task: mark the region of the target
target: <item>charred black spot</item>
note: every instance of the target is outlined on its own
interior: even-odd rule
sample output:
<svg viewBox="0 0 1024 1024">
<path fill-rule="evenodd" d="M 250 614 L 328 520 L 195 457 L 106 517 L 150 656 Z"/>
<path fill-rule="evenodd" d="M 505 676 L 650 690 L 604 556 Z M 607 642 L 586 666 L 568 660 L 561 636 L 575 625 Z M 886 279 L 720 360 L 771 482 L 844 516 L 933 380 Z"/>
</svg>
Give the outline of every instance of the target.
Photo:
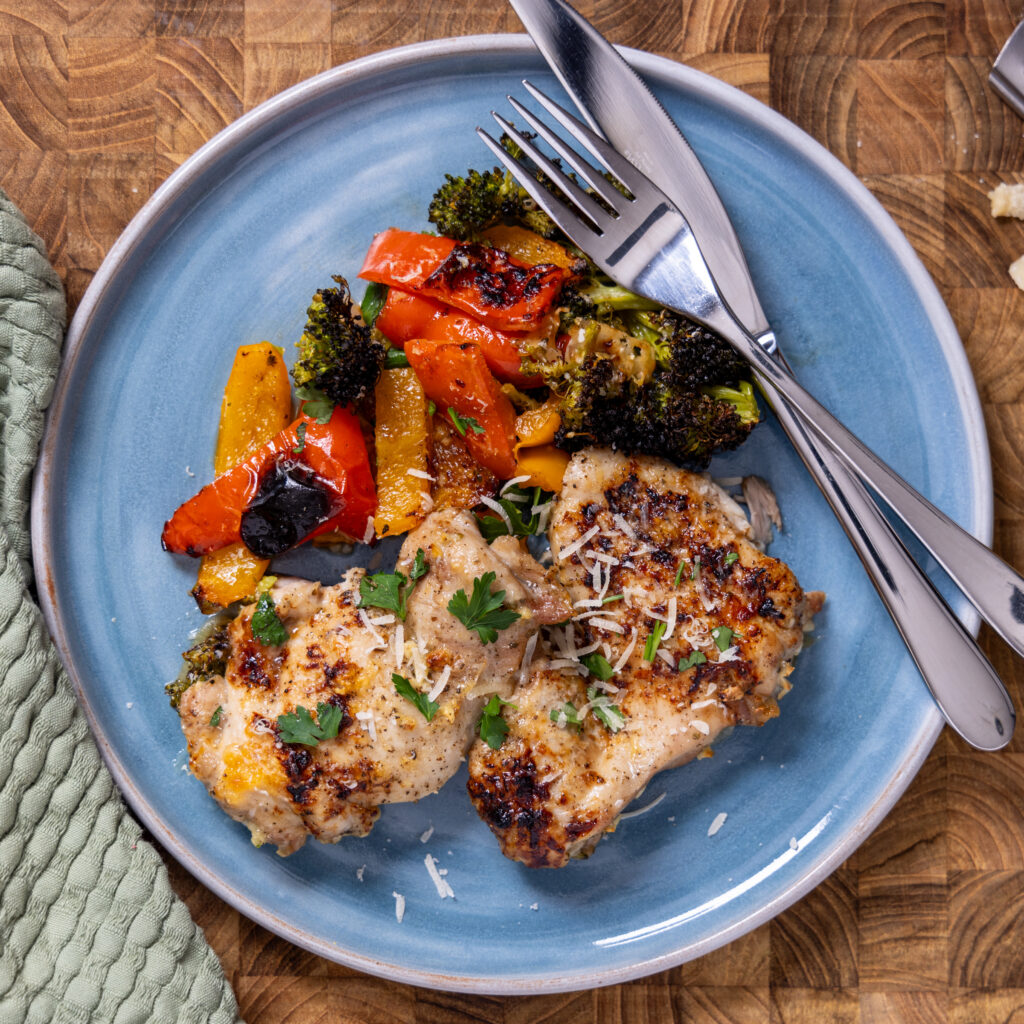
<svg viewBox="0 0 1024 1024">
<path fill-rule="evenodd" d="M 780 610 L 776 608 L 773 598 L 767 596 L 758 607 L 758 615 L 775 620 L 782 619 L 782 614 Z"/>
<path fill-rule="evenodd" d="M 650 558 L 659 564 L 665 566 L 674 570 L 678 563 L 676 555 L 671 551 L 664 548 L 658 548 L 651 552 Z"/>
<path fill-rule="evenodd" d="M 596 819 L 591 819 L 581 822 L 570 822 L 565 827 L 565 831 L 567 835 L 571 840 L 575 840 L 592 831 L 596 825 Z"/>
<path fill-rule="evenodd" d="M 549 786 L 536 781 L 536 766 L 526 754 L 518 757 L 502 759 L 499 771 L 470 778 L 467 788 L 481 816 L 496 833 L 515 828 L 531 849 L 537 849 L 550 824 L 551 815 L 543 806 L 549 795 Z"/>
</svg>

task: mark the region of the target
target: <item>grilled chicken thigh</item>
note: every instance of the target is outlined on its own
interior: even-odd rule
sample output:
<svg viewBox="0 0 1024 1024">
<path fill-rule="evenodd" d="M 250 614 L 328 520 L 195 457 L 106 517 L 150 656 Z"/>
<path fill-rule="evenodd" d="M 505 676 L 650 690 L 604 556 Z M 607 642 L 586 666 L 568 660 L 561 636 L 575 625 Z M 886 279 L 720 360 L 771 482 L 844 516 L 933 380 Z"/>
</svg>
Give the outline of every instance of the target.
<svg viewBox="0 0 1024 1024">
<path fill-rule="evenodd" d="M 193 771 L 229 815 L 249 826 L 255 842 L 270 841 L 282 855 L 298 849 L 309 835 L 330 843 L 347 834 L 366 835 L 378 817 L 381 803 L 413 801 L 439 789 L 458 767 L 471 742 L 487 694 L 509 695 L 526 641 L 541 623 L 564 620 L 572 611 L 563 589 L 546 581 L 539 565 L 511 538 L 487 546 L 469 513 L 448 509 L 431 515 L 405 540 L 396 569 L 408 577 L 420 548 L 430 568 L 411 592 L 405 622 L 379 608 L 358 608 L 363 569 L 351 569 L 335 587 L 294 579 L 278 579 L 271 591 L 277 613 L 290 635 L 281 646 L 264 646 L 253 635 L 251 605 L 228 625 L 226 671 L 185 690 L 179 707 Z M 505 604 L 521 616 L 488 646 L 446 609 L 449 601 L 460 588 L 470 595 L 474 579 L 495 572 L 492 591 L 505 590 Z M 282 742 L 278 718 L 301 707 L 314 714 L 318 704 L 342 710 L 338 735 L 312 746 Z M 397 690 L 391 674 L 398 673 L 439 705 L 431 720 Z"/>
<path fill-rule="evenodd" d="M 576 604 L 573 621 L 551 631 L 555 643 L 532 662 L 528 680 L 503 713 L 510 732 L 498 751 L 478 741 L 470 752 L 468 789 L 479 813 L 496 834 L 506 855 L 534 867 L 559 867 L 572 857 L 586 855 L 656 772 L 699 757 L 726 727 L 736 724 L 759 725 L 778 714 L 776 698 L 790 688 L 787 679 L 821 595 L 804 595 L 791 570 L 750 543 L 748 522 L 734 501 L 706 477 L 677 469 L 661 460 L 591 449 L 573 456 L 548 530 L 556 568 Z M 591 675 L 579 662 L 589 654 L 605 660 L 590 663 Z"/>
</svg>

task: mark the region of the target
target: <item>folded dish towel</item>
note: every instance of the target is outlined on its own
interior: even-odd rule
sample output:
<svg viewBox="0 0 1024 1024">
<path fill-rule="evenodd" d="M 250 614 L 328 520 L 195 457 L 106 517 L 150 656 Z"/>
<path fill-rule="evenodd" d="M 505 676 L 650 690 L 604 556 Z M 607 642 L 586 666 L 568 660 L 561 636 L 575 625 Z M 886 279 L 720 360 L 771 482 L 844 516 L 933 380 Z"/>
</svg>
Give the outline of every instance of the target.
<svg viewBox="0 0 1024 1024">
<path fill-rule="evenodd" d="M 31 576 L 28 516 L 31 476 L 59 363 L 65 315 L 63 292 L 42 245 L 5 194 L 0 190 L 0 1024 L 135 1022 L 139 1024 L 225 1024 L 239 1020 L 235 999 L 212 950 L 173 891 L 158 853 L 140 838 L 140 827 L 127 811 L 104 765 L 29 591 Z"/>
</svg>

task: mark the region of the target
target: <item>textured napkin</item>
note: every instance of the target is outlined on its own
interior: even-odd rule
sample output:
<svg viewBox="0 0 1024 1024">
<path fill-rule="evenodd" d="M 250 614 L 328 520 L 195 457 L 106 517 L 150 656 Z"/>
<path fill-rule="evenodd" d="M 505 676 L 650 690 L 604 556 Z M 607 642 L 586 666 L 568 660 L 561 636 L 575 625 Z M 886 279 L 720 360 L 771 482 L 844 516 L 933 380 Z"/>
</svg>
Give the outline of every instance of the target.
<svg viewBox="0 0 1024 1024">
<path fill-rule="evenodd" d="M 64 294 L 42 246 L 5 194 L 0 190 L 0 1024 L 115 1024 L 228 1024 L 239 1021 L 235 999 L 212 950 L 169 885 L 168 875 L 156 851 L 140 838 L 140 828 L 125 807 L 101 759 L 28 587 L 31 581 L 28 515 L 31 478 L 59 363 L 65 316 Z"/>
</svg>

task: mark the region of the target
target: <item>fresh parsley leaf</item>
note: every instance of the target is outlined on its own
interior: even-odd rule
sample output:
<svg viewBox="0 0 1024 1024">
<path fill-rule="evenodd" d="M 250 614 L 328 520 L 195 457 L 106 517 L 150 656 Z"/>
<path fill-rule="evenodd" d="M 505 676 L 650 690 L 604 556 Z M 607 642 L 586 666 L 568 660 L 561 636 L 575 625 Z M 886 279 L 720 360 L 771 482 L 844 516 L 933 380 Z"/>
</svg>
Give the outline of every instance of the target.
<svg viewBox="0 0 1024 1024">
<path fill-rule="evenodd" d="M 544 491 L 538 487 L 527 490 L 515 486 L 506 488 L 498 502 L 505 511 L 512 525 L 511 536 L 526 537 L 539 534 L 541 525 L 541 513 L 532 511 L 552 500 L 554 493 Z M 509 528 L 501 517 L 489 510 L 489 514 L 480 514 L 476 516 L 481 534 L 488 543 L 500 536 L 509 535 Z"/>
<path fill-rule="evenodd" d="M 411 579 L 407 579 L 401 572 L 387 573 L 379 573 L 363 577 L 360 581 L 360 599 L 357 608 L 377 607 L 394 612 L 401 620 L 405 620 L 408 610 L 408 598 L 415 582 L 427 573 L 429 568 L 422 549 L 418 549 L 411 572 Z"/>
<path fill-rule="evenodd" d="M 372 282 L 368 284 L 362 300 L 360 310 L 362 318 L 367 327 L 373 327 L 387 299 L 388 287 L 380 283 Z"/>
<path fill-rule="evenodd" d="M 467 428 L 472 430 L 476 434 L 481 434 L 486 433 L 475 418 L 469 416 L 465 417 L 460 416 L 454 408 L 448 407 L 449 416 L 455 428 L 461 436 L 466 436 Z"/>
<path fill-rule="evenodd" d="M 596 687 L 592 686 L 587 689 L 587 696 L 594 714 L 613 735 L 625 727 L 626 716 L 617 705 L 613 704 L 609 696 L 599 693 Z"/>
<path fill-rule="evenodd" d="M 277 646 L 286 642 L 289 635 L 287 630 L 276 613 L 273 598 L 269 592 L 264 592 L 260 595 L 251 619 L 251 628 L 254 636 L 262 646 Z"/>
<path fill-rule="evenodd" d="M 223 711 L 222 706 L 219 705 L 213 713 L 209 721 L 209 725 L 212 727 L 216 727 L 219 725 Z"/>
<path fill-rule="evenodd" d="M 430 567 L 425 559 L 425 554 L 423 548 L 418 548 L 416 554 L 413 566 L 410 572 L 410 579 L 414 582 L 425 576 Z"/>
<path fill-rule="evenodd" d="M 717 647 L 720 652 L 724 652 L 731 646 L 734 635 L 734 631 L 730 628 L 726 626 L 719 626 L 711 629 L 711 634 Z"/>
<path fill-rule="evenodd" d="M 660 620 L 655 622 L 654 627 L 649 635 L 645 644 L 643 655 L 643 660 L 653 662 L 662 638 L 667 629 L 667 623 Z"/>
<path fill-rule="evenodd" d="M 726 566 L 730 566 L 739 559 L 740 555 L 736 552 L 730 552 L 725 556 L 724 563 Z"/>
<path fill-rule="evenodd" d="M 296 395 L 302 402 L 301 411 L 321 425 L 328 423 L 333 413 L 334 403 L 322 392 L 317 389 L 308 386 L 296 388 Z"/>
<path fill-rule="evenodd" d="M 295 454 L 299 454 L 304 450 L 307 427 L 307 423 L 304 421 L 299 424 L 296 430 L 297 444 L 291 451 Z"/>
<path fill-rule="evenodd" d="M 398 694 L 410 701 L 421 712 L 429 723 L 439 709 L 439 704 L 428 699 L 428 695 L 415 689 L 409 680 L 397 673 L 392 673 L 392 680 Z"/>
<path fill-rule="evenodd" d="M 474 579 L 472 596 L 468 598 L 464 590 L 460 588 L 449 601 L 447 608 L 468 630 L 476 631 L 483 644 L 496 642 L 499 630 L 506 629 L 521 617 L 519 613 L 503 607 L 506 592 L 502 590 L 492 594 L 490 589 L 496 578 L 496 572 L 487 572 L 482 577 Z"/>
<path fill-rule="evenodd" d="M 505 737 L 509 733 L 509 728 L 502 716 L 502 706 L 509 706 L 516 710 L 519 708 L 514 703 L 504 700 L 497 695 L 493 695 L 483 710 L 478 727 L 480 737 L 485 741 L 490 748 L 496 750 L 501 747 Z"/>
<path fill-rule="evenodd" d="M 315 746 L 321 741 L 336 738 L 343 718 L 343 711 L 341 707 L 322 702 L 317 705 L 317 722 L 304 706 L 298 705 L 294 713 L 281 715 L 277 720 L 279 737 L 282 743 Z"/>
<path fill-rule="evenodd" d="M 577 709 L 572 702 L 566 702 L 561 709 L 553 708 L 549 713 L 549 719 L 557 724 L 564 720 L 564 728 L 574 727 L 578 730 L 582 730 L 583 724 L 579 718 Z"/>
<path fill-rule="evenodd" d="M 437 409 L 436 403 L 432 400 L 428 400 L 428 405 L 427 407 L 428 415 L 432 416 L 436 413 Z"/>
<path fill-rule="evenodd" d="M 707 662 L 706 655 L 699 651 L 695 650 L 685 659 L 680 660 L 677 666 L 677 671 L 685 671 L 697 665 L 703 664 Z"/>
<path fill-rule="evenodd" d="M 580 657 L 580 661 L 587 669 L 590 674 L 595 676 L 602 681 L 606 681 L 614 675 L 614 669 L 607 659 L 597 652 L 591 652 L 591 653 Z"/>
</svg>

